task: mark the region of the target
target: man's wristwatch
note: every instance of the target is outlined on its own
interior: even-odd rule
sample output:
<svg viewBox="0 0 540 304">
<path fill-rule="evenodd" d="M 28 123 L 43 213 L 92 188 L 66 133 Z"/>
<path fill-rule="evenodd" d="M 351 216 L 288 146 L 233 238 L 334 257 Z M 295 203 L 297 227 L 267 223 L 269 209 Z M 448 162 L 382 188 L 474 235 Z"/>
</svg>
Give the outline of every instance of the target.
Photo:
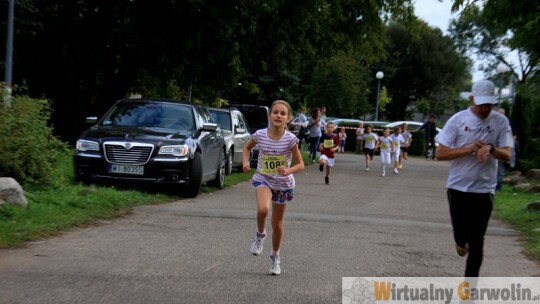
<svg viewBox="0 0 540 304">
<path fill-rule="evenodd" d="M 490 154 L 493 154 L 495 150 L 495 148 L 493 144 L 490 144 L 491 147 L 489 151 Z"/>
</svg>

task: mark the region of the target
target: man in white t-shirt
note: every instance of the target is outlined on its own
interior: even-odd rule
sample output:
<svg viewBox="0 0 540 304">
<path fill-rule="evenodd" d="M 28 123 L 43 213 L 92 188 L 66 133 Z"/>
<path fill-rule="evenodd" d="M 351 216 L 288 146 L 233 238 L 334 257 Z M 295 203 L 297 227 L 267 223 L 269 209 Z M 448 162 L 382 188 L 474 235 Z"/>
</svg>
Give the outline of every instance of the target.
<svg viewBox="0 0 540 304">
<path fill-rule="evenodd" d="M 496 111 L 492 111 L 493 105 L 497 103 L 494 84 L 488 80 L 482 80 L 473 84 L 470 98 L 473 105 L 467 109 L 457 113 L 450 118 L 437 138 L 439 146 L 436 152 L 436 160 L 451 160 L 447 184 L 447 191 L 457 253 L 461 256 L 468 254 L 465 272 L 465 277 L 477 277 L 482 263 L 484 238 L 493 206 L 493 197 L 497 181 L 497 160 L 508 162 L 511 156 L 511 150 L 513 146 L 512 131 L 507 118 Z"/>
</svg>

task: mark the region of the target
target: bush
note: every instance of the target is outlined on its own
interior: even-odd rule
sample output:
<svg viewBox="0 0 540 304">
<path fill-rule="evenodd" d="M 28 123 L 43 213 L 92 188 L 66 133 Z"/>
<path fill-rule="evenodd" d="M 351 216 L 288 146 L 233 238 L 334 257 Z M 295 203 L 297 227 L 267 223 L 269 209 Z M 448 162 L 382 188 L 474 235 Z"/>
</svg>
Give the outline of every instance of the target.
<svg viewBox="0 0 540 304">
<path fill-rule="evenodd" d="M 51 106 L 48 100 L 30 98 L 26 96 L 12 97 L 11 107 L 0 103 L 0 158 L 0 176 L 14 177 L 21 184 L 58 185 L 64 179 L 55 172 L 56 168 L 55 164 L 61 154 L 69 150 L 68 145 L 62 142 L 52 134 L 52 128 L 48 125 L 51 113 Z"/>
<path fill-rule="evenodd" d="M 425 143 L 424 138 L 424 133 L 421 131 L 417 132 L 411 132 L 412 136 L 412 143 L 410 148 L 409 149 L 409 155 L 415 155 L 417 156 L 424 155 L 425 148 L 424 147 Z"/>
<path fill-rule="evenodd" d="M 524 153 L 518 157 L 520 171 L 525 172 L 531 169 L 536 169 L 540 168 L 540 138 L 534 138 L 524 145 Z"/>
<path fill-rule="evenodd" d="M 531 169 L 540 168 L 540 121 L 537 119 L 540 114 L 540 85 L 540 79 L 534 77 L 530 82 L 528 86 L 520 85 L 519 92 L 515 98 L 514 111 L 512 117 L 514 123 L 513 127 L 513 131 L 517 133 L 517 139 L 520 144 L 518 146 L 518 167 L 523 173 Z"/>
</svg>

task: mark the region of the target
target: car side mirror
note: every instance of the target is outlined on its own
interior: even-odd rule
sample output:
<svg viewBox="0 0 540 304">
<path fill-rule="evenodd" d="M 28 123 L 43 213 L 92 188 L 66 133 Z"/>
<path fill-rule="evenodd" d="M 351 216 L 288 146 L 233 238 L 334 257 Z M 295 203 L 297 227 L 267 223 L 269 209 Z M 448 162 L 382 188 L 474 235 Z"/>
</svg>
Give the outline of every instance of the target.
<svg viewBox="0 0 540 304">
<path fill-rule="evenodd" d="M 205 131 L 216 131 L 218 127 L 219 126 L 215 123 L 204 123 L 202 127 L 202 130 Z"/>
<path fill-rule="evenodd" d="M 236 128 L 236 133 L 239 134 L 245 134 L 246 132 L 247 131 L 243 128 Z"/>
<path fill-rule="evenodd" d="M 98 120 L 96 116 L 88 116 L 90 117 L 86 117 L 85 122 L 87 124 L 95 124 L 97 121 Z"/>
</svg>

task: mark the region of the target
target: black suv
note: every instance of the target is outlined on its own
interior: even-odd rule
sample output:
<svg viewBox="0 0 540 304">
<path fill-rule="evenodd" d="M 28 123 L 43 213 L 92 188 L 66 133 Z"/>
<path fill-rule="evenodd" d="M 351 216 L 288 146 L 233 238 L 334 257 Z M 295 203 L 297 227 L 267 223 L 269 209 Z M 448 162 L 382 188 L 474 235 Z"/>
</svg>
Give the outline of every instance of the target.
<svg viewBox="0 0 540 304">
<path fill-rule="evenodd" d="M 188 102 L 163 99 L 124 99 L 116 102 L 96 124 L 81 134 L 76 144 L 75 165 L 75 176 L 78 181 L 86 182 L 99 181 L 121 181 L 179 185 L 183 186 L 179 194 L 189 197 L 196 197 L 203 182 L 209 182 L 219 188 L 223 188 L 225 169 L 225 143 L 222 131 L 213 120 L 206 107 Z"/>
</svg>

